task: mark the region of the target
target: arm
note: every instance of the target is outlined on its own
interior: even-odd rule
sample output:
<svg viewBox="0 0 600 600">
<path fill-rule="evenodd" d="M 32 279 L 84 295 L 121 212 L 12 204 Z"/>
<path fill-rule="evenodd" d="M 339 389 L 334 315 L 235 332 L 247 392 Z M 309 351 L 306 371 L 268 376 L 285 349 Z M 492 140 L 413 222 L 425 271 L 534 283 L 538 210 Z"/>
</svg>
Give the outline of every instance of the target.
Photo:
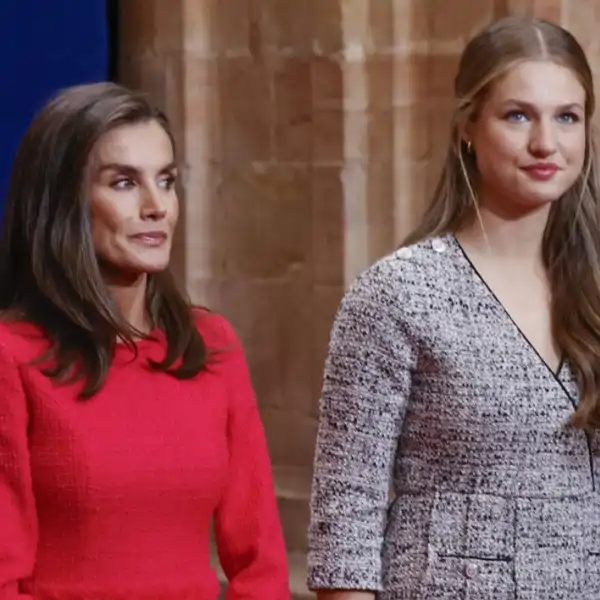
<svg viewBox="0 0 600 600">
<path fill-rule="evenodd" d="M 31 479 L 28 446 L 28 416 L 26 399 L 18 367 L 5 349 L 0 347 L 0 600 L 32 600 L 30 596 L 19 593 L 20 582 L 31 575 L 34 567 L 37 525 Z"/>
<path fill-rule="evenodd" d="M 229 326 L 223 323 L 228 332 L 226 345 L 231 347 L 223 358 L 223 375 L 227 380 L 230 391 L 230 404 L 228 434 L 229 454 L 229 475 L 228 485 L 215 516 L 215 534 L 220 561 L 229 582 L 226 600 L 290 600 L 287 559 L 275 496 L 270 463 L 264 434 L 247 367 L 241 346 Z"/>
<path fill-rule="evenodd" d="M 397 294 L 386 292 L 391 285 L 381 267 L 374 267 L 359 279 L 345 296 L 335 320 L 325 370 L 315 457 L 309 532 L 308 583 L 311 589 L 320 590 L 320 600 L 373 600 L 376 592 L 383 589 L 381 556 L 389 497 L 391 473 L 410 387 L 410 373 L 416 361 L 414 348 L 396 308 L 401 302 Z"/>
</svg>

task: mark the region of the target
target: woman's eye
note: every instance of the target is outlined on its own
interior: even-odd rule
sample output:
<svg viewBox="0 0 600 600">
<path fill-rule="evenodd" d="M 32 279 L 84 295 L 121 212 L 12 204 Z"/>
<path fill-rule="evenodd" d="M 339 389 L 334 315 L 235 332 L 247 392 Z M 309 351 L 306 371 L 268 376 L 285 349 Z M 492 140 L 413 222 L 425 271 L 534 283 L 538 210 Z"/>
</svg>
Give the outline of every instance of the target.
<svg viewBox="0 0 600 600">
<path fill-rule="evenodd" d="M 576 114 L 571 112 L 567 112 L 560 115 L 558 118 L 560 122 L 569 124 L 576 123 L 580 121 L 579 115 Z"/>
<path fill-rule="evenodd" d="M 174 175 L 170 175 L 161 179 L 159 182 L 160 187 L 164 189 L 169 190 L 173 188 L 176 182 L 176 178 Z"/>
<path fill-rule="evenodd" d="M 129 189 L 134 186 L 134 181 L 129 178 L 121 178 L 111 183 L 111 187 L 118 190 Z"/>
<path fill-rule="evenodd" d="M 519 110 L 514 110 L 507 113 L 507 114 L 505 118 L 509 121 L 516 123 L 520 123 L 525 121 L 528 119 L 527 118 L 524 112 Z"/>
</svg>

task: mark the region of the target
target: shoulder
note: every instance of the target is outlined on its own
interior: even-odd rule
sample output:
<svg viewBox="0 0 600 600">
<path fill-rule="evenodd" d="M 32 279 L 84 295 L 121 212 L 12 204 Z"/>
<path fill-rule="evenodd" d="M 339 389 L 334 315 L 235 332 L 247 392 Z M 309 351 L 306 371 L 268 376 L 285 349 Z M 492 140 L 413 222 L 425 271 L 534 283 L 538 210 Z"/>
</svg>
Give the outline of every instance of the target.
<svg viewBox="0 0 600 600">
<path fill-rule="evenodd" d="M 447 285 L 459 275 L 456 268 L 457 256 L 457 245 L 452 235 L 428 238 L 412 245 L 401 247 L 378 261 L 359 275 L 349 288 L 346 297 L 368 297 L 383 304 L 391 302 L 395 304 L 400 300 L 409 301 L 416 297 L 429 295 L 436 292 L 436 288 Z"/>
<path fill-rule="evenodd" d="M 28 363 L 48 349 L 48 340 L 40 328 L 31 323 L 27 322 L 0 320 L 0 361 L 5 364 L 9 362 L 20 364 Z"/>
<path fill-rule="evenodd" d="M 193 311 L 196 327 L 202 338 L 209 352 L 221 352 L 240 348 L 240 342 L 232 326 L 226 318 L 220 314 L 204 308 L 194 308 Z"/>
<path fill-rule="evenodd" d="M 242 345 L 232 326 L 226 318 L 218 313 L 203 309 L 193 309 L 197 328 L 207 348 L 208 356 L 207 368 L 213 373 L 226 378 L 228 385 L 234 388 L 242 382 L 244 386 L 249 384 L 249 371 Z"/>
</svg>

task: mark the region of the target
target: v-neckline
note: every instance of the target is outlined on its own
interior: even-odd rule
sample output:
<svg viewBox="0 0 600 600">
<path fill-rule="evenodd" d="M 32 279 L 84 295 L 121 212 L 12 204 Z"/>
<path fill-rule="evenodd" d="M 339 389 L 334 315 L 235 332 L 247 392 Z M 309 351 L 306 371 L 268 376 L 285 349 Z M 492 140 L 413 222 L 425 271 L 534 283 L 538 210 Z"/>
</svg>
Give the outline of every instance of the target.
<svg viewBox="0 0 600 600">
<path fill-rule="evenodd" d="M 450 234 L 450 238 L 470 268 L 472 272 L 487 290 L 489 294 L 496 304 L 512 324 L 527 347 L 531 349 L 541 363 L 553 377 L 562 385 L 561 374 L 565 365 L 565 358 L 564 351 L 561 355 L 556 369 L 553 369 L 543 357 L 535 346 L 526 335 L 494 291 L 474 264 L 461 244 L 454 234 Z"/>
</svg>

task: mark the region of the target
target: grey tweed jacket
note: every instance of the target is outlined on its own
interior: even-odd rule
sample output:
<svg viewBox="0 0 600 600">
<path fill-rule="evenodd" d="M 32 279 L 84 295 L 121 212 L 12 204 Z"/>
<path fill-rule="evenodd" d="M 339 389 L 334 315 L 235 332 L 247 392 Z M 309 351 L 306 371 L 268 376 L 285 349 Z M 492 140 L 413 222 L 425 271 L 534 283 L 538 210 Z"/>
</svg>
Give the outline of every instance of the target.
<svg viewBox="0 0 600 600">
<path fill-rule="evenodd" d="M 334 324 L 325 372 L 314 474 L 309 535 L 309 586 L 313 588 L 378 590 L 379 600 L 600 600 L 600 440 L 568 425 L 579 395 L 568 363 L 552 373 L 472 266 L 453 236 L 444 236 L 404 248 L 383 259 L 360 276 L 344 298 Z"/>
</svg>

